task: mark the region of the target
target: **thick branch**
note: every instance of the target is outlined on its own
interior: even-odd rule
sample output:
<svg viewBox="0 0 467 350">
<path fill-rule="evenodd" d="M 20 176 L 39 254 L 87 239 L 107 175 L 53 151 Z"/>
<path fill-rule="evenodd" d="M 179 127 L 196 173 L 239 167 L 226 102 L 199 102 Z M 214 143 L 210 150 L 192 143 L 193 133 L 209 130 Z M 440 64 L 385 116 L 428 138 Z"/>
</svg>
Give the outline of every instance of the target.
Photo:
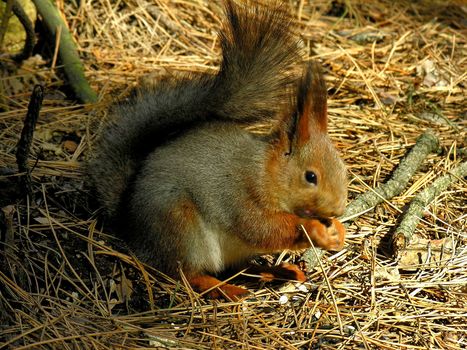
<svg viewBox="0 0 467 350">
<path fill-rule="evenodd" d="M 15 0 L 13 3 L 12 11 L 18 19 L 22 25 L 25 31 L 26 35 L 25 45 L 24 46 L 22 52 L 14 56 L 14 60 L 19 62 L 24 60 L 28 58 L 32 55 L 33 49 L 35 45 L 36 40 L 35 39 L 35 34 L 33 25 L 31 21 L 19 3 Z"/>
<path fill-rule="evenodd" d="M 3 43 L 5 35 L 8 29 L 8 25 L 11 11 L 13 6 L 14 0 L 8 0 L 6 1 L 5 2 L 5 7 L 0 26 L 0 51 L 3 47 Z"/>
<path fill-rule="evenodd" d="M 60 33 L 59 56 L 63 65 L 65 73 L 68 79 L 70 85 L 79 100 L 84 103 L 92 103 L 97 101 L 97 94 L 92 90 L 87 81 L 84 74 L 83 66 L 81 62 L 75 45 L 72 37 L 56 9 L 49 0 L 34 0 L 34 3 L 43 20 L 46 25 L 48 30 L 53 35 L 50 37 L 56 37 L 58 31 Z"/>
<path fill-rule="evenodd" d="M 4 36 L 7 30 L 8 24 L 8 20 L 11 10 L 22 25 L 25 31 L 26 35 L 25 44 L 21 53 L 18 54 L 13 57 L 14 60 L 19 62 L 24 60 L 28 58 L 32 55 L 33 49 L 35 45 L 35 34 L 33 25 L 25 12 L 17 0 L 3 0 L 6 4 L 4 15 L 1 26 L 0 31 L 0 43 L 3 43 Z"/>
</svg>

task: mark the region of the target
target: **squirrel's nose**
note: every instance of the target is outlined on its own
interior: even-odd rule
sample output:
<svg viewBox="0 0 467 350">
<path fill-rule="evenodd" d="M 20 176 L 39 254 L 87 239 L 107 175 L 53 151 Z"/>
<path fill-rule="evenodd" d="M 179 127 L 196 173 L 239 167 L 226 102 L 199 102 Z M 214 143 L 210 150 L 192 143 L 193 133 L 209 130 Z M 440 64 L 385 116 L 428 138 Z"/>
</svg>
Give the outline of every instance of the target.
<svg viewBox="0 0 467 350">
<path fill-rule="evenodd" d="M 345 206 L 346 208 L 344 201 L 334 212 L 332 216 L 335 217 L 339 217 L 343 215 L 345 211 Z"/>
<path fill-rule="evenodd" d="M 335 217 L 339 217 L 343 215 L 345 211 L 346 207 L 347 197 L 347 189 L 343 190 L 338 194 L 336 194 L 332 208 L 333 208 L 333 213 L 331 216 Z"/>
<path fill-rule="evenodd" d="M 324 217 L 340 217 L 345 212 L 346 204 L 346 198 L 340 198 L 342 199 L 337 199 L 333 202 L 332 203 L 328 203 L 328 205 L 322 207 L 319 213 L 319 216 Z"/>
</svg>

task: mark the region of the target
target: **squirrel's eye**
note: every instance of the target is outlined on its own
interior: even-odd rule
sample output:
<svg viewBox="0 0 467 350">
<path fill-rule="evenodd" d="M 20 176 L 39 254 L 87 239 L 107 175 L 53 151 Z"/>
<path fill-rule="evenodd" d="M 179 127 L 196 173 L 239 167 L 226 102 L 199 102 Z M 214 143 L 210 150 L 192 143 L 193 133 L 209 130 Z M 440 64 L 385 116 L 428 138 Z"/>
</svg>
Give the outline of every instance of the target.
<svg viewBox="0 0 467 350">
<path fill-rule="evenodd" d="M 306 171 L 305 174 L 305 178 L 308 183 L 312 184 L 317 185 L 317 175 L 312 171 Z"/>
</svg>

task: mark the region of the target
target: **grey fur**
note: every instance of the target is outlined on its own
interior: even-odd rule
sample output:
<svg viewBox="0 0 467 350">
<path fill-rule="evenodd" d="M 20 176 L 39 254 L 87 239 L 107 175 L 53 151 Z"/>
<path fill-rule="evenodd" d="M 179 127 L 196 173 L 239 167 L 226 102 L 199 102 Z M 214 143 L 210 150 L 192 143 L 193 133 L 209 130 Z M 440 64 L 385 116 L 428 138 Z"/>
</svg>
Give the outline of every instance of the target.
<svg viewBox="0 0 467 350">
<path fill-rule="evenodd" d="M 277 1 L 267 8 L 253 1 L 247 1 L 241 6 L 226 0 L 226 23 L 221 34 L 223 60 L 218 75 L 203 74 L 162 81 L 154 87 L 141 89 L 133 96 L 115 108 L 111 121 L 104 131 L 88 169 L 99 199 L 119 231 L 140 258 L 171 275 L 176 275 L 179 262 L 187 275 L 195 276 L 201 273 L 216 273 L 228 266 L 238 264 L 254 255 L 263 253 L 268 241 L 277 240 L 268 250 L 295 247 L 295 225 L 291 230 L 291 241 L 281 242 L 283 220 L 274 221 L 278 213 L 299 216 L 298 212 L 311 213 L 317 217 L 339 215 L 345 203 L 346 193 L 345 167 L 326 134 L 325 125 L 326 113 L 324 81 L 319 72 L 306 74 L 307 79 L 300 80 L 287 72 L 292 64 L 300 61 L 297 42 L 289 32 L 290 20 Z M 242 128 L 246 122 L 279 121 L 277 130 L 267 136 L 253 135 Z M 306 134 L 312 137 L 296 146 L 293 153 L 288 152 L 300 120 L 310 121 Z M 309 168 L 317 173 L 320 182 L 315 186 L 305 182 L 303 175 Z M 296 117 L 306 106 L 316 106 L 309 115 Z M 321 115 L 321 129 L 314 129 L 315 119 Z M 322 86 L 316 95 L 312 91 L 315 86 Z M 295 94 L 295 104 L 286 92 Z M 283 134 L 291 134 L 289 140 L 284 140 Z M 310 96 L 319 98 L 314 103 Z M 297 123 L 288 122 L 295 117 Z M 255 218 L 254 222 L 242 219 Z M 259 222 L 263 217 L 269 222 Z M 315 69 L 309 65 L 305 69 Z"/>
<path fill-rule="evenodd" d="M 290 19 L 281 1 L 272 1 L 269 6 L 261 5 L 254 1 L 246 1 L 241 5 L 235 5 L 233 1 L 225 0 L 226 20 L 220 35 L 223 58 L 218 75 L 201 74 L 175 79 L 166 79 L 154 86 L 141 88 L 131 97 L 114 108 L 112 118 L 96 147 L 95 157 L 89 162 L 88 171 L 97 191 L 97 195 L 110 217 L 115 216 L 127 189 L 142 161 L 154 148 L 163 143 L 170 137 L 207 120 L 222 120 L 242 122 L 254 122 L 273 119 L 284 104 L 288 102 L 285 97 L 287 88 L 297 80 L 288 71 L 292 64 L 300 61 L 298 41 L 289 31 Z"/>
<path fill-rule="evenodd" d="M 177 264 L 168 264 L 167 261 L 180 261 L 185 272 L 193 269 L 192 265 L 197 258 L 189 254 L 193 251 L 204 260 L 200 270 L 217 272 L 229 264 L 221 253 L 213 259 L 209 259 L 216 247 L 225 243 L 241 245 L 242 249 L 253 254 L 259 252 L 253 250 L 234 236 L 228 233 L 234 229 L 237 215 L 241 215 L 246 198 L 244 178 L 255 179 L 254 187 L 260 186 L 264 173 L 264 160 L 267 144 L 252 135 L 236 125 L 207 124 L 203 127 L 189 132 L 173 141 L 155 150 L 144 163 L 130 203 L 127 217 L 129 226 L 137 229 L 127 230 L 128 240 L 140 258 L 157 266 L 162 266 L 166 272 L 173 275 Z M 179 204 L 181 200 L 193 203 L 196 210 L 196 222 L 187 233 L 184 228 L 176 228 L 170 238 L 163 237 L 173 230 L 167 226 L 184 220 L 175 218 L 167 219 L 166 215 L 171 215 L 173 208 Z M 251 254 L 246 254 L 244 258 L 248 258 Z"/>
</svg>

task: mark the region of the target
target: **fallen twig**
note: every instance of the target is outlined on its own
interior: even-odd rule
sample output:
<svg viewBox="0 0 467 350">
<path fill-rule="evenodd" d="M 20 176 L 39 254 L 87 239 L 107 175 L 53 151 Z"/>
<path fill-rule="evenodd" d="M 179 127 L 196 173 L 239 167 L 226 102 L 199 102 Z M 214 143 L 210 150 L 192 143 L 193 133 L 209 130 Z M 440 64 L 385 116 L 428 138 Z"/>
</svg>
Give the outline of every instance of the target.
<svg viewBox="0 0 467 350">
<path fill-rule="evenodd" d="M 404 215 L 392 239 L 392 245 L 394 256 L 398 257 L 402 249 L 404 249 L 411 242 L 416 227 L 421 218 L 426 207 L 428 205 L 438 196 L 449 187 L 449 185 L 458 180 L 467 176 L 467 161 L 465 161 L 449 172 L 449 173 L 434 181 L 432 185 L 421 192 L 412 200 L 408 209 Z"/>
<path fill-rule="evenodd" d="M 29 158 L 30 148 L 36 123 L 39 116 L 39 112 L 42 105 L 43 95 L 43 89 L 41 85 L 36 85 L 31 96 L 28 107 L 28 111 L 24 123 L 20 139 L 17 145 L 16 160 L 19 172 L 24 174 L 21 178 L 21 189 L 32 199 L 33 194 L 32 190 L 30 172 L 27 162 L 28 158 Z"/>
<path fill-rule="evenodd" d="M 399 165 L 394 171 L 391 177 L 387 182 L 373 190 L 368 191 L 360 195 L 348 205 L 344 213 L 341 217 L 343 221 L 348 221 L 354 219 L 375 206 L 401 193 L 408 183 L 427 155 L 437 150 L 439 143 L 438 138 L 427 131 L 417 138 L 416 143 L 409 153 L 401 161 Z"/>
</svg>

